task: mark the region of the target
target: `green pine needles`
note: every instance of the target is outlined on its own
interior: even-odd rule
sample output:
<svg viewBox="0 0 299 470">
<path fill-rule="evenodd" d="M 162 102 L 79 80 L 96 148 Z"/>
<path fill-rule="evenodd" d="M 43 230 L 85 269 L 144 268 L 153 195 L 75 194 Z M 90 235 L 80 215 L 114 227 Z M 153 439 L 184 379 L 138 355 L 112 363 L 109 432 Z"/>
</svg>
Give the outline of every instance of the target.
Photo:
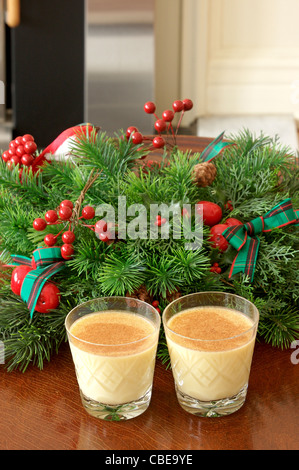
<svg viewBox="0 0 299 470">
<path fill-rule="evenodd" d="M 181 210 L 184 204 L 193 205 L 202 200 L 218 203 L 223 211 L 223 222 L 228 217 L 236 217 L 244 223 L 264 214 L 279 202 L 290 196 L 294 209 L 299 209 L 298 174 L 298 160 L 276 139 L 254 135 L 246 130 L 229 138 L 235 144 L 228 147 L 212 161 L 217 169 L 217 176 L 212 185 L 204 188 L 196 186 L 192 179 L 193 167 L 200 162 L 200 154 L 184 153 L 175 147 L 169 154 L 163 153 L 160 165 L 145 167 L 142 159 L 148 152 L 146 146 L 136 145 L 121 132 L 113 139 L 102 133 L 80 137 L 67 161 L 46 163 L 42 171 L 36 175 L 24 168 L 21 178 L 17 167 L 10 172 L 4 162 L 0 161 L 0 259 L 3 264 L 10 264 L 10 255 L 15 254 L 31 257 L 36 248 L 44 245 L 44 236 L 49 233 L 57 234 L 61 230 L 61 226 L 48 226 L 44 232 L 36 232 L 32 226 L 33 220 L 58 207 L 62 200 L 69 199 L 76 203 L 93 169 L 101 170 L 100 175 L 86 194 L 83 205 L 91 205 L 96 208 L 96 217 L 84 225 L 93 225 L 104 216 L 98 208 L 104 204 L 115 207 L 115 232 L 130 226 L 135 237 L 120 237 L 109 243 L 101 241 L 92 230 L 80 223 L 75 229 L 74 256 L 66 263 L 68 267 L 50 280 L 60 288 L 61 296 L 59 308 L 47 314 L 34 313 L 31 321 L 27 305 L 10 289 L 10 272 L 0 280 L 0 337 L 5 349 L 5 366 L 8 371 L 18 369 L 24 372 L 30 364 L 42 369 L 44 365 L 66 340 L 64 325 L 65 315 L 77 304 L 99 296 L 133 295 L 142 287 L 152 299 L 158 300 L 162 311 L 173 296 L 208 290 L 232 292 L 247 298 L 256 304 L 260 311 L 259 337 L 277 348 L 287 348 L 299 336 L 298 295 L 298 227 L 291 225 L 262 234 L 254 279 L 251 284 L 244 275 L 239 274 L 230 280 L 229 272 L 236 253 L 231 246 L 223 253 L 211 247 L 208 239 L 209 227 L 203 227 L 203 243 L 194 250 L 186 249 L 190 233 L 197 231 L 194 213 L 180 225 L 173 212 L 164 227 L 150 226 L 151 237 L 135 213 L 126 212 L 118 205 L 120 196 L 128 206 L 134 204 L 147 211 L 147 222 L 150 223 L 150 207 L 165 204 Z M 168 350 L 162 330 L 157 355 L 163 363 L 168 363 Z M 209 271 L 215 261 L 220 266 L 221 273 Z M 231 202 L 233 211 L 226 209 L 227 200 Z"/>
</svg>

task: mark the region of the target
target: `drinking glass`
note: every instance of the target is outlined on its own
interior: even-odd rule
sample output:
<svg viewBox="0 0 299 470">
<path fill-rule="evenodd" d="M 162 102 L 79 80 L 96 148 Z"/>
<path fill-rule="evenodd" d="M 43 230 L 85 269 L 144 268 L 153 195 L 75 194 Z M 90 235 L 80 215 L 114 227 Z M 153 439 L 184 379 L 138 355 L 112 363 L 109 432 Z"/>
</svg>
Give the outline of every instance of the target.
<svg viewBox="0 0 299 470">
<path fill-rule="evenodd" d="M 161 319 L 160 315 L 154 307 L 142 301 L 136 299 L 123 297 L 104 297 L 86 302 L 74 308 L 66 317 L 65 325 L 74 364 L 82 402 L 88 413 L 95 417 L 108 420 L 125 420 L 136 417 L 145 411 L 149 406 L 152 394 L 152 386 Z M 91 328 L 95 332 L 97 328 L 106 329 L 108 335 L 99 343 L 96 339 L 97 332 L 91 341 L 84 339 L 79 330 L 74 327 L 84 324 L 82 320 L 90 322 Z M 137 340 L 133 333 L 141 326 L 141 330 Z M 113 322 L 114 335 L 111 340 L 111 322 Z M 98 318 L 101 322 L 99 327 L 96 323 Z M 120 339 L 115 341 L 115 334 Z"/>
<path fill-rule="evenodd" d="M 184 296 L 174 301 L 166 307 L 163 313 L 163 324 L 169 352 L 177 397 L 179 404 L 188 412 L 198 416 L 215 417 L 227 415 L 237 411 L 245 402 L 252 359 L 259 317 L 259 313 L 256 307 L 249 301 L 239 296 L 233 294 L 220 292 L 201 292 Z M 187 311 L 192 312 L 187 323 Z"/>
</svg>

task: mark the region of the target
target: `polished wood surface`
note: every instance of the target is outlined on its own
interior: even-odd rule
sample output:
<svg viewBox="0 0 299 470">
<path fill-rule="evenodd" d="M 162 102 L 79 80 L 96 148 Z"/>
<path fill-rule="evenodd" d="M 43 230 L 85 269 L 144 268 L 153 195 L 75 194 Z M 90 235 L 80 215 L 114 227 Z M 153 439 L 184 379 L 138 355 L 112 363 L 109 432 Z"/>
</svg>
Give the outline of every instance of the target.
<svg viewBox="0 0 299 470">
<path fill-rule="evenodd" d="M 230 416 L 218 418 L 199 418 L 184 411 L 178 404 L 175 394 L 172 373 L 158 361 L 156 366 L 152 399 L 149 409 L 138 417 L 125 422 L 107 422 L 91 417 L 82 407 L 73 365 L 68 345 L 64 344 L 60 351 L 42 371 L 30 369 L 23 374 L 18 372 L 8 373 L 1 371 L 0 378 L 1 399 L 0 404 L 0 449 L 5 450 L 191 450 L 227 450 L 298 449 L 299 440 L 298 435 L 299 407 L 298 378 L 299 366 L 291 363 L 291 351 L 282 351 L 263 344 L 257 344 L 254 354 L 247 398 L 246 402 L 240 410 Z"/>
<path fill-rule="evenodd" d="M 176 398 L 171 370 L 167 369 L 157 360 L 154 381 L 153 394 L 150 406 L 146 412 L 134 419 L 124 422 L 106 422 L 92 417 L 86 413 L 81 404 L 74 368 L 68 344 L 64 344 L 42 371 L 30 367 L 24 374 L 17 371 L 9 373 L 0 365 L 0 450 L 179 450 L 183 451 L 200 450 L 260 450 L 264 449 L 283 450 L 294 450 L 299 448 L 298 424 L 299 420 L 299 364 L 297 364 L 299 357 L 295 349 L 281 350 L 258 342 L 255 348 L 246 403 L 240 410 L 230 416 L 219 418 L 200 418 L 187 413 L 179 406 Z M 189 143 L 189 148 L 194 141 L 194 148 L 200 148 L 199 143 L 205 145 L 208 141 L 189 137 L 183 144 Z"/>
</svg>

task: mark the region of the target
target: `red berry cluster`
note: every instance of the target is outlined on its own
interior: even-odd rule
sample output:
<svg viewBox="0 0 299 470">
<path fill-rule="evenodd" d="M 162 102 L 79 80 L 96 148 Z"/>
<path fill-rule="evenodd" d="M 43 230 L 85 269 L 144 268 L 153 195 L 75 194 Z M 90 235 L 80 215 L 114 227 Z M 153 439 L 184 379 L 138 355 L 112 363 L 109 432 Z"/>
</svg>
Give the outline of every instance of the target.
<svg viewBox="0 0 299 470">
<path fill-rule="evenodd" d="M 161 309 L 159 307 L 159 302 L 158 300 L 154 300 L 152 303 L 152 306 L 159 312 L 157 313 L 161 313 Z"/>
<path fill-rule="evenodd" d="M 3 161 L 6 162 L 8 168 L 11 169 L 18 165 L 20 169 L 24 166 L 29 167 L 33 164 L 36 154 L 37 146 L 32 135 L 26 134 L 16 138 L 9 143 L 9 149 L 3 152 L 2 157 Z"/>
<path fill-rule="evenodd" d="M 157 131 L 158 135 L 153 138 L 150 138 L 142 135 L 136 127 L 132 126 L 129 127 L 126 132 L 126 136 L 128 140 L 131 139 L 134 144 L 139 145 L 144 142 L 150 140 L 152 143 L 153 149 L 159 149 L 165 146 L 168 143 L 162 135 L 163 131 L 168 133 L 170 130 L 175 142 L 176 136 L 180 126 L 183 116 L 185 112 L 191 110 L 193 107 L 193 102 L 189 99 L 185 99 L 183 100 L 175 100 L 172 104 L 172 110 L 168 109 L 162 112 L 162 118 L 159 118 L 156 114 L 156 107 L 155 103 L 149 101 L 145 103 L 144 107 L 144 111 L 148 114 L 153 114 L 156 119 L 154 126 L 156 131 Z M 173 128 L 172 123 L 176 113 L 179 113 L 180 111 L 181 115 L 175 132 Z"/>
<path fill-rule="evenodd" d="M 214 262 L 212 267 L 210 269 L 211 272 L 215 272 L 219 274 L 220 274 L 222 270 L 221 269 L 219 266 L 220 265 L 216 262 Z"/>
<path fill-rule="evenodd" d="M 167 221 L 167 219 L 165 218 L 161 218 L 161 215 L 157 215 L 156 218 L 155 225 L 158 226 L 164 225 Z"/>
<path fill-rule="evenodd" d="M 62 231 L 55 235 L 51 233 L 47 234 L 44 239 L 44 243 L 49 247 L 56 245 L 58 237 L 62 232 L 62 240 L 63 244 L 61 248 L 61 254 L 63 258 L 67 260 L 71 258 L 74 252 L 73 244 L 76 238 L 73 229 L 71 231 L 73 210 L 74 206 L 71 200 L 65 200 L 60 203 L 60 205 L 58 209 L 46 211 L 44 218 L 36 218 L 33 223 L 33 228 L 38 231 L 44 231 L 48 225 L 55 225 L 69 223 L 69 229 L 65 231 L 65 225 Z M 80 219 L 84 219 L 89 220 L 95 217 L 95 210 L 92 206 L 87 206 L 82 209 L 82 214 Z M 93 226 L 85 225 L 89 228 Z"/>
</svg>

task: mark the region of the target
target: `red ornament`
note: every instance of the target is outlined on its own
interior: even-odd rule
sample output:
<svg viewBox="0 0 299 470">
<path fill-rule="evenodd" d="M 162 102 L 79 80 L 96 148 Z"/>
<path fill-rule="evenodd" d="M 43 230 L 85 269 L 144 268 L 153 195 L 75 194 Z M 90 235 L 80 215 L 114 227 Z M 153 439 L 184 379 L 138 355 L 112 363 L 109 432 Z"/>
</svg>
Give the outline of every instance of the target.
<svg viewBox="0 0 299 470">
<path fill-rule="evenodd" d="M 146 102 L 144 106 L 144 110 L 147 114 L 151 114 L 155 113 L 156 109 L 156 105 L 152 102 L 148 101 L 150 102 Z"/>
<path fill-rule="evenodd" d="M 229 218 L 225 221 L 225 225 L 229 226 L 242 225 L 243 225 L 243 223 L 237 219 L 235 218 Z"/>
<path fill-rule="evenodd" d="M 74 232 L 70 231 L 65 231 L 62 236 L 62 240 L 64 244 L 72 244 L 75 240 L 76 237 L 75 236 Z"/>
<path fill-rule="evenodd" d="M 218 224 L 213 226 L 210 230 L 210 235 L 209 240 L 211 243 L 212 248 L 217 248 L 222 252 L 226 251 L 229 245 L 229 243 L 222 235 L 225 229 L 226 230 L 228 226 L 224 224 Z"/>
<path fill-rule="evenodd" d="M 58 216 L 56 211 L 54 210 L 49 210 L 45 215 L 45 219 L 48 223 L 53 224 L 58 220 Z"/>
<path fill-rule="evenodd" d="M 82 213 L 82 217 L 85 219 L 89 220 L 94 218 L 95 216 L 95 210 L 94 208 L 90 206 L 87 206 L 83 208 Z"/>
<path fill-rule="evenodd" d="M 38 218 L 34 220 L 33 224 L 33 228 L 38 231 L 42 231 L 46 229 L 47 224 L 45 220 L 41 218 Z"/>
<path fill-rule="evenodd" d="M 61 253 L 62 257 L 66 260 L 69 260 L 72 256 L 74 252 L 74 249 L 72 245 L 70 244 L 64 244 L 61 248 Z"/>
<path fill-rule="evenodd" d="M 212 202 L 208 201 L 200 201 L 196 204 L 201 205 L 202 205 L 202 212 L 203 220 L 204 224 L 211 227 L 217 224 L 221 221 L 222 217 L 222 210 L 220 206 Z M 200 207 L 199 207 L 195 209 L 198 211 L 196 212 L 200 213 Z"/>
<path fill-rule="evenodd" d="M 47 282 L 43 287 L 39 296 L 35 309 L 38 312 L 43 314 L 47 313 L 51 310 L 58 308 L 60 301 L 60 292 L 56 285 L 49 282 Z"/>
<path fill-rule="evenodd" d="M 24 279 L 28 273 L 32 270 L 32 267 L 23 265 L 22 265 L 15 268 L 12 273 L 11 280 L 11 288 L 13 292 L 14 293 L 19 296 L 20 296 L 22 286 Z"/>
</svg>

